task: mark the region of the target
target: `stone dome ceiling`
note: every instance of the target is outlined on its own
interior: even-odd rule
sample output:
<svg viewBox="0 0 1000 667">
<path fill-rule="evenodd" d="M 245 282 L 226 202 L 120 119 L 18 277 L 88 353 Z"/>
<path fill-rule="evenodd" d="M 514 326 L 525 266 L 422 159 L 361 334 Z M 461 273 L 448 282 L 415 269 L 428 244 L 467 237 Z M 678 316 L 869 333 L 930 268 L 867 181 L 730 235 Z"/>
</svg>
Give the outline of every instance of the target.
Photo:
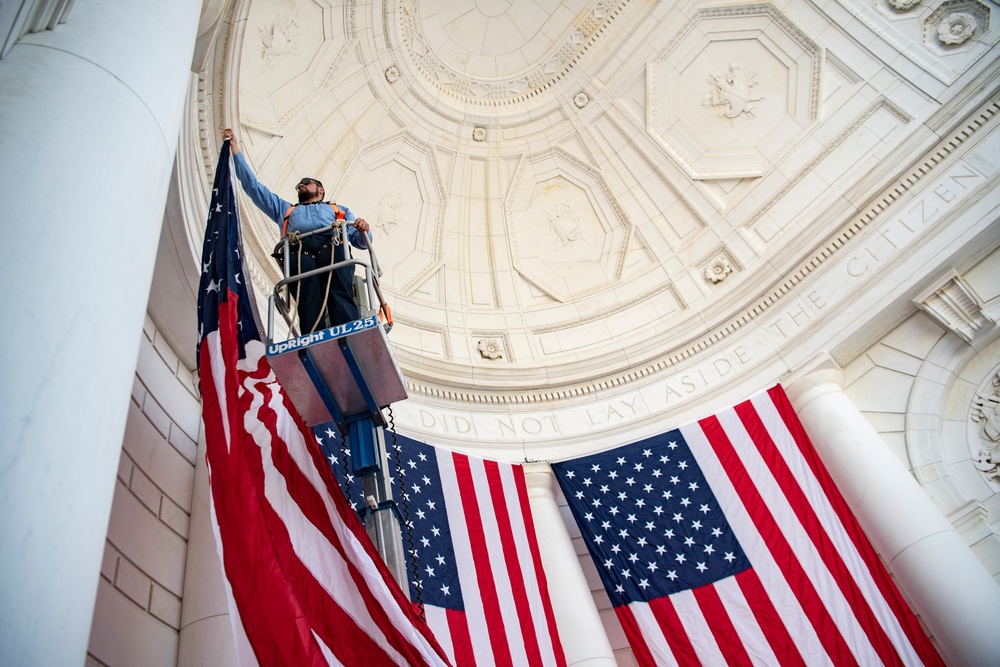
<svg viewBox="0 0 1000 667">
<path fill-rule="evenodd" d="M 804 294 L 796 286 L 841 255 L 846 242 L 862 230 L 865 202 L 893 176 L 885 161 L 934 109 L 907 80 L 930 75 L 941 91 L 980 57 L 988 45 L 953 50 L 924 67 L 943 45 L 926 41 L 875 87 L 865 79 L 882 61 L 831 30 L 834 22 L 810 3 L 714 5 L 626 0 L 398 0 L 333 8 L 321 1 L 244 0 L 229 19 L 212 80 L 204 86 L 203 145 L 217 146 L 219 127 L 236 126 L 242 147 L 262 181 L 289 199 L 299 178 L 310 175 L 374 227 L 383 287 L 397 320 L 390 338 L 412 394 L 482 405 L 550 401 L 610 390 L 691 366 L 688 384 L 700 384 L 707 371 L 769 365 L 837 298 Z M 268 255 L 279 234 L 274 226 L 245 201 L 257 292 L 267 294 L 278 275 Z M 886 8 L 855 8 L 883 40 L 905 29 L 922 33 L 934 16 L 925 10 L 886 12 Z M 794 299 L 802 315 L 774 313 Z M 680 377 L 672 392 L 685 393 Z"/>
</svg>

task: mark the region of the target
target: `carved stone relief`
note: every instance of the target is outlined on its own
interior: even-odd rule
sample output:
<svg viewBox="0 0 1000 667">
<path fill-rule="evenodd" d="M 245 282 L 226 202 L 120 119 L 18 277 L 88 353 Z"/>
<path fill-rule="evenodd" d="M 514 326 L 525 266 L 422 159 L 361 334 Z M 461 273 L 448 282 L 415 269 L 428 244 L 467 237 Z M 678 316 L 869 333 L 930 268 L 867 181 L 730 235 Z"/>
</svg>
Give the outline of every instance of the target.
<svg viewBox="0 0 1000 667">
<path fill-rule="evenodd" d="M 761 100 L 763 96 L 755 89 L 758 83 L 756 73 L 745 70 L 739 63 L 733 63 L 725 72 L 711 72 L 707 78 L 710 88 L 705 104 L 711 107 L 716 115 L 723 116 L 734 120 L 742 116 L 749 117 L 754 115 L 754 102 Z"/>
<path fill-rule="evenodd" d="M 973 460 L 977 469 L 989 479 L 1000 482 L 1000 372 L 995 372 L 980 388 L 973 400 L 970 413 L 970 419 L 976 425 L 979 438 L 979 450 L 974 453 Z"/>
<path fill-rule="evenodd" d="M 272 69 L 285 56 L 298 54 L 298 45 L 299 27 L 297 21 L 297 14 L 293 12 L 283 16 L 277 16 L 269 23 L 259 28 L 261 43 L 261 56 L 264 69 Z"/>
</svg>

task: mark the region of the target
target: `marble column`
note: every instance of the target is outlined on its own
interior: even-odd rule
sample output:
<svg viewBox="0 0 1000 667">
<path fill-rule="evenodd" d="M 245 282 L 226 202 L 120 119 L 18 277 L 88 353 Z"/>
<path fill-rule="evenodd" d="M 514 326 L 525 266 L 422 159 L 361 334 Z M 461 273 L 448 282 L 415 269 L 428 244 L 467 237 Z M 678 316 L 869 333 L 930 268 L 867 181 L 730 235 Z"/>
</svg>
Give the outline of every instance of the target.
<svg viewBox="0 0 1000 667">
<path fill-rule="evenodd" d="M 1000 659 L 1000 587 L 920 485 L 842 390 L 843 376 L 835 361 L 825 355 L 793 375 L 786 388 L 793 406 L 834 480 L 907 599 L 926 624 L 950 664 L 974 666 L 996 665 Z"/>
<path fill-rule="evenodd" d="M 212 525 L 209 497 L 208 468 L 205 456 L 206 444 L 203 435 L 199 443 L 195 474 L 185 570 L 184 591 L 178 653 L 178 667 L 240 667 L 228 603 L 222 566 Z"/>
<path fill-rule="evenodd" d="M 0 476 L 0 663 L 8 665 L 80 665 L 85 658 L 127 412 L 165 202 L 189 77 L 202 0 L 139 3 L 132 0 L 88 0 L 74 3 L 63 25 L 23 37 L 0 63 L 0 198 L 5 204 L 0 232 L 0 268 L 3 280 L 0 364 L 0 412 L 3 416 Z"/>
<path fill-rule="evenodd" d="M 528 495 L 539 545 L 539 549 L 557 624 L 568 667 L 615 667 L 616 661 L 601 619 L 557 503 L 558 487 L 554 473 L 548 463 L 524 463 L 524 469 Z"/>
</svg>

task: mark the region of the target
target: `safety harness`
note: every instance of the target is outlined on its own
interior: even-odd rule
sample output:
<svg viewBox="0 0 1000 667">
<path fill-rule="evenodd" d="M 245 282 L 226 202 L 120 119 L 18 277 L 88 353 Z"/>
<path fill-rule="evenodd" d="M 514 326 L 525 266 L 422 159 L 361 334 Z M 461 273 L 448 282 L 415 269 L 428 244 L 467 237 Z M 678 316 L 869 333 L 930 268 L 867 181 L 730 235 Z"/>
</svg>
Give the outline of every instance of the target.
<svg viewBox="0 0 1000 667">
<path fill-rule="evenodd" d="M 284 220 L 282 231 L 282 237 L 284 237 L 287 233 L 290 217 L 295 207 L 300 204 L 292 204 L 285 213 L 283 220 Z M 325 203 L 332 207 L 334 211 L 337 222 L 345 220 L 345 212 L 337 206 L 334 202 L 320 202 Z"/>
</svg>

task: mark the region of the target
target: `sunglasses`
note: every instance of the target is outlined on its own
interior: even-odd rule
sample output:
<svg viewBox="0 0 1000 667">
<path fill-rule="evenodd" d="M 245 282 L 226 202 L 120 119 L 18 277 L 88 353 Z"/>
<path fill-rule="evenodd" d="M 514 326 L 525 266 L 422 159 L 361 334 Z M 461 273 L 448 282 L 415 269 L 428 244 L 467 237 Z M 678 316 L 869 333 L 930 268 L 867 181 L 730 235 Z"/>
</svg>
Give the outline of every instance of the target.
<svg viewBox="0 0 1000 667">
<path fill-rule="evenodd" d="M 307 185 L 310 183 L 314 183 L 320 188 L 324 188 L 321 182 L 315 179 L 311 178 L 303 178 L 296 186 L 296 188 L 303 185 Z"/>
</svg>

